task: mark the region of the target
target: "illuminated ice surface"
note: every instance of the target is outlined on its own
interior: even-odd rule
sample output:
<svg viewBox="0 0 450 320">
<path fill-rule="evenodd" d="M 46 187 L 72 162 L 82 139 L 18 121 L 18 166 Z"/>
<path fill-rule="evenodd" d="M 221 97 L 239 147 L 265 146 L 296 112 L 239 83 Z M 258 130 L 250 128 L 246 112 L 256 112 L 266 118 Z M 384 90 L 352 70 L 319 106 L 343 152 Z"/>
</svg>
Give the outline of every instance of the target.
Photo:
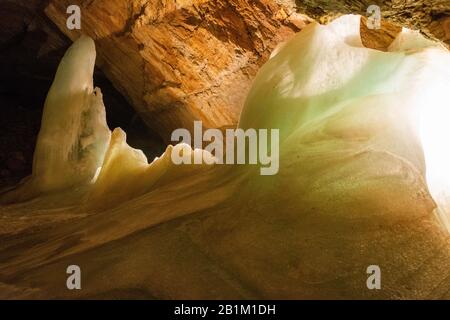
<svg viewBox="0 0 450 320">
<path fill-rule="evenodd" d="M 405 29 L 386 52 L 364 48 L 359 37 L 360 16 L 343 16 L 327 26 L 311 24 L 278 50 L 258 73 L 242 113 L 239 127 L 280 129 L 280 172 L 274 176 L 260 176 L 258 167 L 207 165 L 174 166 L 170 160 L 171 147 L 150 165 L 143 153 L 127 146 L 123 130 L 115 129 L 111 137 L 106 127 L 101 96 L 93 94 L 92 77 L 95 50 L 91 40 L 84 38 L 76 42 L 61 64 L 47 101 L 35 158 L 33 176 L 16 190 L 3 195 L 3 202 L 18 202 L 1 208 L 0 233 L 6 240 L 0 243 L 0 297 L 57 298 L 96 298 L 101 297 L 144 298 L 450 298 L 450 241 L 445 226 L 450 179 L 448 140 L 450 133 L 448 104 L 450 55 L 448 50 Z M 80 265 L 82 272 L 82 291 L 68 291 L 65 287 L 66 267 L 73 264 Z M 368 290 L 366 269 L 370 265 L 379 265 L 382 273 L 382 290 Z M 431 193 L 439 206 L 437 211 Z"/>
<path fill-rule="evenodd" d="M 48 93 L 43 112 L 42 123 L 35 150 L 33 164 L 33 173 L 24 187 L 13 195 L 25 199 L 41 193 L 46 193 L 60 190 L 91 182 L 96 173 L 102 165 L 104 156 L 109 144 L 110 131 L 106 123 L 105 109 L 100 88 L 93 88 L 93 75 L 96 54 L 94 41 L 90 37 L 83 36 L 67 51 L 59 66 L 53 83 Z"/>
</svg>

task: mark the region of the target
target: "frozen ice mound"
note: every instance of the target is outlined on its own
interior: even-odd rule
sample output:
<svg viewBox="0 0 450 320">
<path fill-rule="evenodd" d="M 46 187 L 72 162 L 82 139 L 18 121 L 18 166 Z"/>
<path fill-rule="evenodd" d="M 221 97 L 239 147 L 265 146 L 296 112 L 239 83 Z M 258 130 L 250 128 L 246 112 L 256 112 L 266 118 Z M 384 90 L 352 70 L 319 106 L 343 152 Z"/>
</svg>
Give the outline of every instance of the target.
<svg viewBox="0 0 450 320">
<path fill-rule="evenodd" d="M 360 168 L 361 173 L 367 174 L 373 170 L 386 177 L 392 172 L 407 172 L 418 180 L 426 178 L 430 190 L 440 208 L 439 217 L 448 226 L 447 216 L 450 211 L 450 154 L 447 150 L 450 136 L 450 106 L 446 93 L 450 88 L 450 56 L 448 50 L 414 31 L 404 29 L 390 46 L 388 53 L 362 47 L 360 36 L 360 16 L 347 15 L 326 26 L 315 24 L 307 27 L 277 53 L 261 68 L 250 92 L 240 120 L 240 126 L 244 128 L 280 128 L 282 159 L 285 168 L 290 168 L 289 163 L 301 158 L 307 163 L 308 154 L 316 167 L 320 161 L 328 161 L 332 157 L 337 161 L 353 160 L 357 157 L 366 157 L 368 162 L 366 168 Z M 341 185 L 341 193 L 347 188 L 339 168 L 327 170 L 334 175 L 335 183 Z M 293 176 L 299 175 L 310 181 L 314 172 L 308 171 L 309 165 L 303 165 Z M 348 187 L 353 189 L 358 183 L 355 179 L 359 172 L 355 171 L 351 176 Z M 380 180 L 380 188 L 386 187 L 387 182 Z M 369 179 L 366 174 L 361 180 Z"/>
</svg>

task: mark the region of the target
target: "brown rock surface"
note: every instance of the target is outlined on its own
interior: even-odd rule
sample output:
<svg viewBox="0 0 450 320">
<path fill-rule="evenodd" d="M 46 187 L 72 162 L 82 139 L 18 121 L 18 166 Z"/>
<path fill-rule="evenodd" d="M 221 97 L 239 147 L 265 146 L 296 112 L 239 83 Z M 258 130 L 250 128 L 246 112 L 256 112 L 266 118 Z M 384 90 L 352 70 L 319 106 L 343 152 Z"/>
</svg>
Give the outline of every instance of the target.
<svg viewBox="0 0 450 320">
<path fill-rule="evenodd" d="M 322 23 L 326 23 L 343 14 L 356 14 L 367 15 L 367 8 L 371 5 L 379 5 L 382 19 L 411 29 L 420 30 L 429 37 L 441 40 L 448 45 L 450 45 L 449 31 L 450 1 L 446 0 L 412 0 L 414 1 L 396 0 L 385 1 L 379 0 L 355 0 L 351 1 L 335 0 L 296 0 L 297 10 L 308 15 Z"/>
<path fill-rule="evenodd" d="M 182 1 L 136 0 L 129 1 L 115 0 L 93 0 L 87 1 L 51 0 L 45 13 L 70 39 L 77 39 L 80 33 L 85 33 L 96 39 L 99 56 L 99 65 L 119 91 L 123 93 L 147 123 L 167 141 L 173 129 L 181 127 L 191 128 L 194 120 L 202 120 L 206 127 L 221 127 L 235 124 L 252 80 L 260 66 L 265 62 L 269 54 L 276 44 L 286 39 L 309 22 L 309 17 L 299 13 L 304 13 L 321 22 L 326 22 L 341 14 L 352 13 L 365 15 L 368 5 L 378 4 L 381 8 L 384 32 L 361 30 L 368 36 L 362 39 L 368 47 L 384 50 L 400 30 L 391 23 L 421 30 L 428 35 L 449 43 L 449 2 L 444 0 L 404 2 L 399 0 L 389 1 L 332 1 L 310 0 L 305 1 L 285 0 L 186 0 Z M 72 4 L 78 4 L 82 9 L 82 31 L 69 31 L 66 26 L 66 8 Z"/>
<path fill-rule="evenodd" d="M 131 1 L 111 0 L 84 1 L 52 0 L 46 10 L 47 15 L 72 39 L 77 39 L 80 33 L 86 33 L 96 40 L 100 66 L 115 85 L 132 103 L 144 119 L 166 139 L 170 138 L 170 134 L 173 129 L 181 127 L 191 128 L 194 120 L 202 120 L 206 127 L 220 127 L 236 123 L 243 103 L 252 80 L 260 66 L 264 63 L 275 46 L 290 36 L 307 22 L 307 18 L 294 13 L 290 9 L 271 0 L 254 1 L 248 0 L 229 0 L 161 1 L 157 0 L 145 1 L 135 0 Z M 66 28 L 66 9 L 71 4 L 78 4 L 82 9 L 82 31 L 71 31 Z"/>
</svg>

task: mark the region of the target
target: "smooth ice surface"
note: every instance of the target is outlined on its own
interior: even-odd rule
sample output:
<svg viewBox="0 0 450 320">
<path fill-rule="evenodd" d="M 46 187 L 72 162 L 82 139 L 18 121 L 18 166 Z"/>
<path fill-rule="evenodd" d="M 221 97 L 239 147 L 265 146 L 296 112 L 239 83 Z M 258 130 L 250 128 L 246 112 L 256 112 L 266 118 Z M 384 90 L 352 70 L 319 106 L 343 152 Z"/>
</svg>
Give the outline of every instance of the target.
<svg viewBox="0 0 450 320">
<path fill-rule="evenodd" d="M 103 162 L 103 158 L 109 143 L 110 132 L 106 122 L 105 110 L 100 90 L 93 87 L 93 74 L 95 63 L 95 45 L 92 39 L 83 36 L 70 48 L 62 60 L 57 72 L 52 86 L 49 91 L 45 105 L 41 128 L 36 147 L 33 168 L 33 175 L 39 188 L 43 191 L 54 190 L 90 182 Z"/>
<path fill-rule="evenodd" d="M 184 175 L 191 174 L 204 168 L 204 166 L 177 166 L 172 163 L 171 154 L 174 150 L 173 146 L 169 146 L 161 157 L 155 159 L 152 163 L 148 164 L 147 158 L 141 150 L 131 148 L 126 142 L 126 134 L 119 127 L 113 131 L 110 145 L 106 154 L 102 168 L 95 184 L 89 194 L 87 201 L 89 207 L 98 209 L 111 207 L 144 194 L 154 189 L 157 185 L 167 181 L 173 181 Z M 187 155 L 193 159 L 195 152 L 205 152 L 199 149 L 194 150 L 188 145 L 179 145 Z"/>
<path fill-rule="evenodd" d="M 105 154 L 105 143 L 109 140 L 99 99 L 86 95 L 99 103 L 78 103 L 85 92 L 90 92 L 93 61 L 93 43 L 84 37 L 73 45 L 72 54 L 80 53 L 77 59 L 65 58 L 52 88 L 59 98 L 50 97 L 43 120 L 44 142 L 37 153 L 36 167 L 32 187 L 41 190 L 41 195 L 28 202 L 1 207 L 0 244 L 0 297 L 53 298 L 147 298 L 213 299 L 260 298 L 450 298 L 450 239 L 441 222 L 445 221 L 446 199 L 436 196 L 447 191 L 447 169 L 448 106 L 443 95 L 449 92 L 449 51 L 405 29 L 386 53 L 364 48 L 359 40 L 359 16 L 343 16 L 327 26 L 311 24 L 278 50 L 258 73 L 241 115 L 239 127 L 246 128 L 280 129 L 280 170 L 276 176 L 261 176 L 256 166 L 187 165 L 176 166 L 169 159 L 175 147 L 169 146 L 163 155 L 149 164 L 143 153 L 128 146 L 122 129 L 114 129 Z M 83 274 L 83 291 L 65 290 L 66 266 L 80 264 Z M 366 268 L 373 264 L 381 266 L 383 290 L 368 290 Z M 99 125 L 71 124 L 89 104 L 88 118 Z M 81 143 L 87 127 L 91 129 L 89 143 Z M 69 123 L 69 136 L 59 130 L 61 123 Z M 28 183 L 13 193 L 17 201 Z M 201 150 L 183 149 L 191 156 Z M 56 128 L 51 141 L 48 128 Z M 441 209 L 438 213 L 430 191 Z M 78 152 L 84 148 L 95 152 Z M 66 189 L 70 185 L 84 186 Z M 10 193 L 2 197 L 11 200 Z"/>
<path fill-rule="evenodd" d="M 450 89 L 450 56 L 448 51 L 440 45 L 421 36 L 419 32 L 404 29 L 390 46 L 388 53 L 364 48 L 359 37 L 359 16 L 351 15 L 340 18 L 327 26 L 312 25 L 301 32 L 267 63 L 261 69 L 255 81 L 240 120 L 240 126 L 244 128 L 281 128 L 282 151 L 288 157 L 296 154 L 303 155 L 311 148 L 327 151 L 333 150 L 342 143 L 340 152 L 350 147 L 352 153 L 363 152 L 383 152 L 397 157 L 425 176 L 425 172 L 430 190 L 440 208 L 440 217 L 448 227 L 447 217 L 450 213 L 450 153 L 448 148 L 450 136 L 450 104 L 447 96 Z M 389 164 L 388 168 L 374 161 L 373 166 L 380 170 L 391 170 L 399 165 Z"/>
<path fill-rule="evenodd" d="M 69 188 L 91 183 L 102 164 L 104 156 L 109 144 L 110 136 L 110 131 L 106 123 L 106 117 L 101 90 L 93 87 L 93 75 L 95 64 L 96 53 L 94 41 L 90 37 L 83 36 L 70 47 L 64 56 L 57 70 L 54 80 L 46 98 L 41 125 L 34 154 L 32 175 L 23 188 L 8 197 L 13 199 L 18 198 L 24 200 L 41 193 L 60 191 Z"/>
</svg>

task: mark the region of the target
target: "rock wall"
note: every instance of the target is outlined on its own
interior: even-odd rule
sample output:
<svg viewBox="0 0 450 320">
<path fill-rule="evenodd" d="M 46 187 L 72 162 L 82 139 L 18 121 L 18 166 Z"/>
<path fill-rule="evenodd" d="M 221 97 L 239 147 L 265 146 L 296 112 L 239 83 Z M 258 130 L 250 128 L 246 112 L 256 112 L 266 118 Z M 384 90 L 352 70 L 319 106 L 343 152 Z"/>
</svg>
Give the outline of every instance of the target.
<svg viewBox="0 0 450 320">
<path fill-rule="evenodd" d="M 297 10 L 305 13 L 322 23 L 326 23 L 343 14 L 357 14 L 366 15 L 367 9 L 370 5 L 378 5 L 380 8 L 382 19 L 412 29 L 419 30 L 430 38 L 438 39 L 450 46 L 450 1 L 446 0 L 412 0 L 408 1 L 402 0 L 354 0 L 350 1 L 336 0 L 296 0 Z"/>
<path fill-rule="evenodd" d="M 267 59 L 269 54 L 278 43 L 288 38 L 310 21 L 310 17 L 321 22 L 327 22 L 339 15 L 347 13 L 365 14 L 368 5 L 374 3 L 380 5 L 383 20 L 422 30 L 426 34 L 450 45 L 450 2 L 443 0 L 415 1 L 380 1 L 358 0 L 353 2 L 312 0 L 299 1 L 291 0 L 176 0 L 76 0 L 46 0 L 20 1 L 4 0 L 0 5 L 2 16 L 0 35 L 0 46 L 8 45 L 27 33 L 33 32 L 33 36 L 28 38 L 32 46 L 44 36 L 45 43 L 38 53 L 43 55 L 67 46 L 67 41 L 55 32 L 51 19 L 63 33 L 74 41 L 83 32 L 95 38 L 99 55 L 98 65 L 115 86 L 131 103 L 150 128 L 157 132 L 167 141 L 173 129 L 181 127 L 191 128 L 193 120 L 202 120 L 206 127 L 222 127 L 235 125 L 250 85 L 258 69 Z M 399 29 L 394 27 L 385 35 L 367 29 L 368 37 L 363 36 L 364 43 L 379 49 L 385 48 L 395 36 Z M 71 31 L 66 28 L 67 6 L 77 3 L 82 9 L 82 31 Z"/>
<path fill-rule="evenodd" d="M 173 129 L 181 127 L 191 128 L 194 120 L 202 120 L 206 127 L 221 127 L 233 125 L 237 122 L 243 103 L 256 72 L 267 59 L 269 54 L 276 45 L 304 27 L 311 20 L 304 13 L 321 22 L 327 22 L 342 14 L 351 13 L 365 14 L 368 5 L 379 4 L 383 20 L 422 30 L 429 36 L 450 44 L 449 2 L 444 0 L 406 2 L 397 0 L 391 1 L 334 1 L 308 0 L 304 1 L 286 0 L 164 0 L 133 0 L 129 1 L 115 0 L 50 0 L 45 14 L 71 39 L 77 39 L 82 32 L 96 39 L 99 56 L 99 65 L 122 94 L 127 98 L 150 127 L 159 133 L 167 141 Z M 82 31 L 69 31 L 66 26 L 66 8 L 73 3 L 82 7 Z M 395 36 L 399 29 L 391 28 L 386 36 L 373 33 L 363 39 L 380 39 L 379 44 L 374 44 L 374 40 L 368 40 L 378 49 L 384 48 Z"/>
<path fill-rule="evenodd" d="M 82 33 L 88 34 L 96 40 L 100 66 L 115 85 L 130 101 L 147 123 L 167 140 L 173 129 L 181 127 L 191 128 L 194 120 L 202 120 L 205 127 L 220 127 L 235 124 L 252 81 L 259 68 L 267 59 L 271 51 L 278 43 L 287 39 L 310 21 L 307 17 L 297 14 L 288 6 L 269 0 L 256 1 L 248 0 L 196 0 L 186 1 L 134 0 L 130 1 L 114 0 L 79 1 L 67 0 L 51 0 L 45 12 L 69 38 L 76 39 Z M 66 8 L 72 4 L 78 4 L 82 9 L 82 30 L 69 31 L 66 26 Z"/>
</svg>

